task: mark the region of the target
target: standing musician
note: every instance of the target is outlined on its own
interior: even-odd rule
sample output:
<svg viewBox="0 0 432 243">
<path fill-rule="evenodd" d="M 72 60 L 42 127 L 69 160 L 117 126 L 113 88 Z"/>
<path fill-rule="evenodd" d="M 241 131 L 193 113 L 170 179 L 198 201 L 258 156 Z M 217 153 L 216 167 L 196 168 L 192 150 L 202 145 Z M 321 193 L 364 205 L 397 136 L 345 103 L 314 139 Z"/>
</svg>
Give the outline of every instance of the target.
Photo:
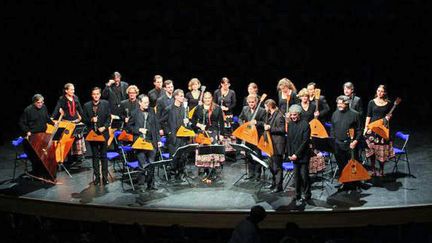
<svg viewBox="0 0 432 243">
<path fill-rule="evenodd" d="M 224 127 L 223 115 L 221 108 L 217 104 L 213 102 L 213 95 L 209 92 L 205 92 L 203 98 L 203 105 L 198 105 L 191 120 L 192 126 L 197 133 L 203 133 L 206 135 L 210 136 L 211 142 L 213 144 L 223 139 L 221 133 Z M 198 167 L 206 167 L 204 172 L 209 174 L 208 167 L 219 167 L 225 160 L 225 156 L 218 154 L 209 154 L 205 155 L 196 155 L 195 164 Z"/>
<path fill-rule="evenodd" d="M 35 94 L 32 98 L 32 104 L 26 107 L 19 120 L 19 125 L 21 129 L 24 133 L 27 138 L 33 134 L 40 133 L 44 133 L 47 128 L 47 123 L 54 125 L 54 122 L 50 118 L 48 114 L 47 108 L 44 104 L 44 97 L 40 94 Z M 31 174 L 35 176 L 43 176 L 45 172 L 42 165 L 40 163 L 36 163 L 37 159 L 31 157 L 34 153 L 31 152 L 32 148 L 29 143 L 24 143 L 24 150 L 26 154 L 30 156 L 30 160 L 32 164 L 32 170 Z"/>
<path fill-rule="evenodd" d="M 292 81 L 291 81 L 287 78 L 283 78 L 278 82 L 277 89 L 278 93 L 279 109 L 282 113 L 286 114 L 288 110 L 289 107 L 294 104 L 298 103 L 297 96 L 297 90 L 295 86 Z M 288 107 L 287 105 L 288 102 Z"/>
<path fill-rule="evenodd" d="M 318 118 L 318 119 L 322 121 L 326 119 L 326 117 L 329 113 L 330 112 L 330 108 L 326 100 L 325 96 L 321 95 L 320 95 L 318 107 L 318 112 L 314 113 L 314 116 Z M 309 97 L 310 103 L 315 105 L 316 107 L 315 93 L 316 87 L 316 83 L 312 82 L 307 85 L 307 89 L 309 93 Z"/>
<path fill-rule="evenodd" d="M 332 114 L 331 122 L 332 124 L 331 135 L 335 140 L 335 157 L 339 168 L 338 172 L 341 173 L 350 159 L 351 158 L 350 149 L 355 149 L 362 134 L 362 131 L 360 119 L 358 112 L 354 111 L 355 110 L 349 108 L 349 97 L 342 95 L 336 99 L 337 106 L 337 110 Z M 352 143 L 349 134 L 349 129 L 354 129 L 355 133 Z"/>
<path fill-rule="evenodd" d="M 174 100 L 173 95 L 174 88 L 173 81 L 171 80 L 165 80 L 163 86 L 164 90 L 160 96 L 157 100 L 156 107 L 156 112 L 158 119 L 161 119 L 162 113 L 164 110 L 166 108 L 172 104 L 173 104 Z"/>
<path fill-rule="evenodd" d="M 213 96 L 215 104 L 216 103 L 220 106 L 224 114 L 224 117 L 225 127 L 230 128 L 231 126 L 233 114 L 233 108 L 236 106 L 237 100 L 235 91 L 229 88 L 230 86 L 230 81 L 227 77 L 223 77 L 220 82 L 220 84 L 219 89 L 216 90 Z"/>
<path fill-rule="evenodd" d="M 258 99 L 256 95 L 252 94 L 247 97 L 248 106 L 244 106 L 239 116 L 239 122 L 242 123 L 250 121 L 252 125 L 256 125 L 258 133 L 258 138 L 263 134 L 265 114 L 265 109 L 261 107 L 257 107 L 258 105 Z M 253 179 L 260 180 L 261 174 L 261 168 L 262 166 L 253 161 L 248 155 L 246 159 L 249 165 L 248 168 L 248 176 L 246 179 L 252 180 Z M 252 144 L 246 143 L 246 147 L 247 146 L 258 154 L 258 157 L 261 157 L 261 152 L 256 146 Z M 254 120 L 251 120 L 255 111 L 256 110 L 258 111 Z"/>
<path fill-rule="evenodd" d="M 97 135 L 102 134 L 106 141 L 101 142 L 93 141 L 89 141 L 92 153 L 93 170 L 94 178 L 93 184 L 99 185 L 101 179 L 100 166 L 102 170 L 102 182 L 104 185 L 108 184 L 108 162 L 106 154 L 107 154 L 107 142 L 109 138 L 109 128 L 111 119 L 110 108 L 109 102 L 105 100 L 100 99 L 101 95 L 101 88 L 97 87 L 94 87 L 91 92 L 92 100 L 84 104 L 83 120 L 87 127 L 89 131 L 93 130 Z"/>
<path fill-rule="evenodd" d="M 131 113 L 140 107 L 137 98 L 139 94 L 139 90 L 137 86 L 135 85 L 131 85 L 126 89 L 126 93 L 128 94 L 128 99 L 121 101 L 120 108 L 120 118 L 126 123 L 124 124 L 128 124 L 129 118 Z"/>
<path fill-rule="evenodd" d="M 127 82 L 121 81 L 121 74 L 118 72 L 114 72 L 111 79 L 107 82 L 105 87 L 103 90 L 102 94 L 102 98 L 108 100 L 112 114 L 120 116 L 121 111 L 120 108 L 121 101 L 127 99 L 127 95 L 126 90 L 128 86 L 129 86 Z"/>
<path fill-rule="evenodd" d="M 274 152 L 271 158 L 272 164 L 271 163 L 272 183 L 269 188 L 275 193 L 283 191 L 283 171 L 282 167 L 283 157 L 285 149 L 286 144 L 285 137 L 285 119 L 283 115 L 279 110 L 274 100 L 268 99 L 265 103 L 266 116 L 267 116 L 266 122 L 264 125 L 264 130 L 270 132 L 270 134 L 273 146 L 273 150 Z"/>
<path fill-rule="evenodd" d="M 377 89 L 375 97 L 373 100 L 369 101 L 367 110 L 364 134 L 366 135 L 366 141 L 367 145 L 366 152 L 366 157 L 370 159 L 371 163 L 372 171 L 373 175 L 378 176 L 384 176 L 384 164 L 389 158 L 394 157 L 394 152 L 391 141 L 387 141 L 367 128 L 370 123 L 380 119 L 386 118 L 387 122 L 391 120 L 391 114 L 388 114 L 391 109 L 391 103 L 387 96 L 387 89 L 385 85 L 379 85 Z M 379 172 L 376 172 L 375 167 L 375 162 L 377 159 L 379 162 Z"/>
<path fill-rule="evenodd" d="M 351 82 L 345 82 L 343 86 L 343 91 L 345 96 L 349 97 L 349 108 L 350 108 L 358 112 L 361 119 L 363 116 L 363 104 L 361 98 L 355 95 L 354 90 L 354 84 Z"/>
<path fill-rule="evenodd" d="M 258 94 L 258 87 L 256 83 L 252 82 L 248 84 L 248 89 L 247 87 L 248 95 L 253 94 L 257 95 L 257 98 L 260 99 L 260 96 Z M 247 97 L 248 96 L 244 97 L 243 102 L 243 106 L 247 106 L 248 105 L 247 102 Z"/>
<path fill-rule="evenodd" d="M 200 81 L 196 78 L 193 78 L 189 81 L 188 86 L 189 92 L 186 93 L 185 98 L 187 99 L 188 103 L 189 109 L 191 109 L 201 103 L 199 100 L 201 92 L 199 89 L 200 89 L 201 85 Z"/>
<path fill-rule="evenodd" d="M 64 85 L 64 95 L 60 97 L 55 108 L 51 117 L 56 120 L 59 116 L 60 110 L 63 110 L 64 112 L 63 120 L 69 121 L 77 124 L 81 122 L 82 118 L 83 110 L 78 98 L 75 94 L 75 89 L 73 83 L 68 83 Z M 84 136 L 79 135 L 79 136 L 75 138 L 74 142 L 71 148 L 71 153 L 68 162 L 73 163 L 72 159 L 79 164 L 83 161 L 83 158 L 86 151 Z"/>
<path fill-rule="evenodd" d="M 174 103 L 170 105 L 163 110 L 162 115 L 160 119 L 161 127 L 163 129 L 163 133 L 167 136 L 167 144 L 168 150 L 171 156 L 176 152 L 178 148 L 182 146 L 187 144 L 188 138 L 178 137 L 176 135 L 177 131 L 182 125 L 186 127 L 189 123 L 189 119 L 187 117 L 186 110 L 183 103 L 184 101 L 184 92 L 180 89 L 176 89 L 173 93 Z M 177 179 L 180 179 L 181 174 L 183 171 L 184 167 L 183 163 L 178 163 L 174 165 L 174 170 L 176 170 L 176 175 Z"/>
<path fill-rule="evenodd" d="M 159 133 L 159 124 L 157 120 L 156 115 L 153 109 L 149 107 L 149 97 L 143 94 L 138 97 L 139 109 L 132 112 L 131 118 L 129 122 L 129 126 L 134 136 L 134 142 L 140 137 L 145 138 L 145 141 L 151 142 L 154 148 L 160 147 L 161 145 Z M 152 150 L 136 150 L 136 155 L 142 169 L 144 165 L 148 165 L 155 161 L 156 149 Z M 155 187 L 154 176 L 154 168 L 152 165 L 150 168 L 145 170 L 147 172 L 147 176 L 141 175 L 138 180 L 138 184 L 142 184 L 147 183 L 147 190 L 159 190 Z"/>
<path fill-rule="evenodd" d="M 309 123 L 311 120 L 315 118 L 315 114 L 319 114 L 315 112 L 316 107 L 315 104 L 312 104 L 309 99 L 309 94 L 306 88 L 304 88 L 300 90 L 297 96 L 300 100 L 299 106 L 300 105 L 302 109 L 301 114 L 301 118 Z"/>
<path fill-rule="evenodd" d="M 163 81 L 163 77 L 160 75 L 155 75 L 153 79 L 154 88 L 148 92 L 148 96 L 150 101 L 150 107 L 154 108 L 156 105 L 157 100 L 162 94 L 163 88 L 162 90 Z"/>
<path fill-rule="evenodd" d="M 288 127 L 286 148 L 287 154 L 288 159 L 292 161 L 295 164 L 294 169 L 295 182 L 296 190 L 296 195 L 295 200 L 301 200 L 308 201 L 311 197 L 311 185 L 309 175 L 310 147 L 309 149 L 310 139 L 310 127 L 308 122 L 300 118 L 302 108 L 299 105 L 295 104 L 289 108 L 289 113 L 290 123 Z"/>
</svg>

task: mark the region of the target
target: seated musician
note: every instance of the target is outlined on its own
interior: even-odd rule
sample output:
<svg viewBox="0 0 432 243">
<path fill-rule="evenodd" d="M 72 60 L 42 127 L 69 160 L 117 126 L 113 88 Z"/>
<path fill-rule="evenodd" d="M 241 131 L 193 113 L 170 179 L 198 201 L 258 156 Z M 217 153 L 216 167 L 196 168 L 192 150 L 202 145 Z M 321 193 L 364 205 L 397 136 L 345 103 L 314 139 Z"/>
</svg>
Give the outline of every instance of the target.
<svg viewBox="0 0 432 243">
<path fill-rule="evenodd" d="M 163 132 L 167 137 L 167 143 L 168 151 L 172 157 L 179 147 L 186 145 L 188 141 L 188 137 L 177 137 L 176 134 L 178 130 L 181 126 L 187 127 L 189 123 L 189 119 L 187 117 L 187 111 L 184 106 L 184 92 L 180 89 L 176 89 L 173 93 L 174 103 L 170 105 L 164 109 L 160 118 L 160 122 Z M 184 169 L 184 161 L 177 161 L 178 163 L 174 164 L 173 170 L 174 170 L 176 175 L 176 179 L 180 179 Z"/>
<path fill-rule="evenodd" d="M 219 139 L 219 141 L 223 139 L 221 132 L 224 126 L 223 116 L 221 108 L 213 102 L 213 95 L 209 92 L 205 92 L 203 98 L 203 104 L 197 106 L 192 118 L 192 126 L 196 132 L 210 137 L 212 144 L 215 144 Z M 198 167 L 204 167 L 206 175 L 210 174 L 208 168 L 219 167 L 225 160 L 225 156 L 222 154 L 214 154 L 200 155 L 196 154 L 195 165 Z"/>
<path fill-rule="evenodd" d="M 364 132 L 366 136 L 366 141 L 367 145 L 366 152 L 366 157 L 371 161 L 372 173 L 375 176 L 384 176 L 384 164 L 390 158 L 395 156 L 394 151 L 391 140 L 386 140 L 377 134 L 373 132 L 367 128 L 370 123 L 384 118 L 389 122 L 392 116 L 388 114 L 391 109 L 391 103 L 387 96 L 387 89 L 385 85 L 379 85 L 376 92 L 375 98 L 371 100 L 368 104 Z M 377 159 L 379 162 L 379 171 L 377 172 L 375 168 L 375 162 Z"/>
<path fill-rule="evenodd" d="M 94 131 L 98 135 L 103 135 L 105 141 L 101 142 L 97 141 L 89 141 L 92 153 L 92 160 L 94 180 L 93 182 L 95 185 L 99 185 L 101 179 L 100 166 L 102 170 L 102 181 L 103 185 L 109 184 L 108 177 L 108 162 L 106 154 L 107 154 L 107 142 L 109 138 L 109 128 L 111 119 L 110 108 L 109 102 L 100 98 L 101 96 L 101 88 L 97 87 L 93 87 L 91 94 L 92 100 L 84 104 L 83 113 L 83 121 L 86 125 L 89 131 Z"/>
<path fill-rule="evenodd" d="M 264 130 L 269 131 L 271 139 L 273 146 L 273 154 L 271 158 L 271 165 L 270 169 L 272 174 L 272 183 L 268 189 L 271 189 L 275 193 L 283 191 L 283 171 L 282 166 L 284 153 L 286 144 L 285 137 L 285 119 L 283 115 L 279 110 L 274 100 L 268 99 L 265 103 L 266 116 L 267 116 L 266 122 L 264 125 Z"/>
<path fill-rule="evenodd" d="M 349 97 L 342 95 L 336 99 L 337 106 L 337 110 L 333 114 L 331 119 L 332 127 L 331 131 L 331 135 L 335 140 L 335 157 L 339 168 L 338 172 L 341 173 L 350 159 L 351 159 L 350 149 L 356 148 L 362 133 L 360 118 L 358 112 L 355 111 L 349 108 Z M 348 131 L 352 128 L 355 132 L 354 140 L 351 142 Z"/>
<path fill-rule="evenodd" d="M 81 122 L 83 111 L 79 99 L 75 94 L 75 89 L 73 83 L 68 83 L 64 85 L 64 95 L 60 97 L 54 110 L 51 118 L 58 119 L 59 115 L 60 107 L 64 112 L 63 120 L 69 121 L 77 124 Z M 75 164 L 81 164 L 84 158 L 84 155 L 86 151 L 84 136 L 81 134 L 76 137 L 72 146 L 70 154 L 68 161 L 69 165 Z"/>
<path fill-rule="evenodd" d="M 239 116 L 239 123 L 250 122 L 254 125 L 256 125 L 258 132 L 258 137 L 262 136 L 263 131 L 265 115 L 265 111 L 263 107 L 258 107 L 258 99 L 256 95 L 249 95 L 247 98 L 248 106 L 244 106 Z M 247 156 L 246 159 L 249 165 L 248 168 L 248 177 L 245 179 L 253 179 L 260 180 L 261 176 L 261 165 L 254 162 L 250 156 Z M 261 156 L 261 152 L 256 146 L 252 144 L 246 143 L 246 145 L 257 153 L 260 158 Z M 254 119 L 252 119 L 256 109 L 257 113 Z"/>
<path fill-rule="evenodd" d="M 125 122 L 127 128 L 127 126 L 130 115 L 132 112 L 139 108 L 139 104 L 137 100 L 137 96 L 139 95 L 139 90 L 137 86 L 135 85 L 130 85 L 126 90 L 127 95 L 128 93 L 128 99 L 121 101 L 120 106 L 120 119 Z"/>
<path fill-rule="evenodd" d="M 32 98 L 32 103 L 24 109 L 24 111 L 19 120 L 19 125 L 21 129 L 24 133 L 27 139 L 33 134 L 40 133 L 44 133 L 47 128 L 47 123 L 54 125 L 54 122 L 50 118 L 48 114 L 47 108 L 44 104 L 44 97 L 40 94 L 35 94 Z M 31 174 L 38 176 L 43 176 L 45 172 L 41 163 L 37 163 L 38 159 L 31 157 L 34 153 L 31 152 L 32 148 L 29 143 L 24 143 L 24 150 L 28 156 L 30 156 L 30 160 L 32 163 L 32 170 Z"/>
<path fill-rule="evenodd" d="M 141 137 L 146 141 L 152 143 L 154 150 L 142 150 L 138 149 L 135 151 L 141 168 L 143 168 L 154 162 L 156 153 L 156 148 L 160 147 L 161 145 L 159 133 L 159 124 L 157 120 L 156 115 L 153 109 L 149 107 L 149 96 L 142 94 L 138 98 L 140 108 L 132 112 L 131 117 L 129 121 L 129 126 L 134 136 L 134 141 Z M 138 184 L 140 185 L 147 184 L 147 190 L 157 190 L 154 180 L 154 168 L 155 167 L 151 166 L 144 170 L 144 174 L 141 174 L 138 179 Z"/>
</svg>

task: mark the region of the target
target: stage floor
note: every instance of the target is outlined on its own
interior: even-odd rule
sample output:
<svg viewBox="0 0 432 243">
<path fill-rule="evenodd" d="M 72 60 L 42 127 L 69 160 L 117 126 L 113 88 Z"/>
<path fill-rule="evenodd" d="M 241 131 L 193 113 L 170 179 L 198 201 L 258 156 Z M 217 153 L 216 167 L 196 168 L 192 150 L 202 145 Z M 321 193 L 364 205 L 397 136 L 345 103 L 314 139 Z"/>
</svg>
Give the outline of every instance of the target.
<svg viewBox="0 0 432 243">
<path fill-rule="evenodd" d="M 63 171 L 57 173 L 58 185 L 53 185 L 19 176 L 23 171 L 23 165 L 19 166 L 17 173 L 18 178 L 12 182 L 14 150 L 9 146 L 1 146 L 0 161 L 0 194 L 11 195 L 20 198 L 43 200 L 84 205 L 100 205 L 150 209 L 174 209 L 198 211 L 248 211 L 253 205 L 260 204 L 269 212 L 296 211 L 323 211 L 369 209 L 403 207 L 432 204 L 432 192 L 429 187 L 432 176 L 432 164 L 430 160 L 432 153 L 432 145 L 428 136 L 419 132 L 412 135 L 409 147 L 410 164 L 413 177 L 407 175 L 403 173 L 391 173 L 393 166 L 392 162 L 387 163 L 385 169 L 386 175 L 380 178 L 376 177 L 362 185 L 361 191 L 338 191 L 338 183 L 336 179 L 332 180 L 332 174 L 328 169 L 322 178 L 313 176 L 312 198 L 311 202 L 299 204 L 293 201 L 294 191 L 292 179 L 285 191 L 280 193 L 271 193 L 261 182 L 241 180 L 234 184 L 246 170 L 242 159 L 235 162 L 226 162 L 220 174 L 220 179 L 208 184 L 202 182 L 192 162 L 188 165 L 191 185 L 185 182 L 166 181 L 161 170 L 157 179 L 158 191 L 148 192 L 139 188 L 133 192 L 128 183 L 124 183 L 124 190 L 120 181 L 121 173 L 114 171 L 110 162 L 110 183 L 104 187 L 92 185 L 92 171 L 90 159 L 86 159 L 80 168 L 70 170 L 72 174 L 72 179 Z M 399 172 L 407 172 L 404 161 L 399 164 Z M 269 177 L 270 173 L 266 171 L 265 175 Z"/>
</svg>

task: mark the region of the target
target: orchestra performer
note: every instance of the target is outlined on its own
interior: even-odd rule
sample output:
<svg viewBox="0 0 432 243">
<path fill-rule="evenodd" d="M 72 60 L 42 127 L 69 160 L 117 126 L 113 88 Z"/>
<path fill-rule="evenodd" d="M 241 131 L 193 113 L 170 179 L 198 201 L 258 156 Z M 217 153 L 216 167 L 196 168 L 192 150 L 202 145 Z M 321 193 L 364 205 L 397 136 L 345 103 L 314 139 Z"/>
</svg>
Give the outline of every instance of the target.
<svg viewBox="0 0 432 243">
<path fill-rule="evenodd" d="M 154 76 L 153 81 L 154 88 L 148 92 L 148 96 L 150 100 L 150 107 L 154 108 L 155 106 L 156 108 L 157 99 L 161 96 L 163 91 L 162 87 L 163 83 L 163 78 L 162 76 L 157 74 L 157 75 Z"/>
<path fill-rule="evenodd" d="M 108 100 L 110 107 L 111 113 L 114 115 L 120 116 L 121 112 L 120 105 L 121 105 L 121 101 L 127 99 L 127 95 L 126 90 L 128 88 L 129 84 L 125 81 L 121 81 L 121 74 L 118 72 L 114 72 L 111 79 L 107 82 L 105 87 L 102 92 L 102 98 Z"/>
</svg>

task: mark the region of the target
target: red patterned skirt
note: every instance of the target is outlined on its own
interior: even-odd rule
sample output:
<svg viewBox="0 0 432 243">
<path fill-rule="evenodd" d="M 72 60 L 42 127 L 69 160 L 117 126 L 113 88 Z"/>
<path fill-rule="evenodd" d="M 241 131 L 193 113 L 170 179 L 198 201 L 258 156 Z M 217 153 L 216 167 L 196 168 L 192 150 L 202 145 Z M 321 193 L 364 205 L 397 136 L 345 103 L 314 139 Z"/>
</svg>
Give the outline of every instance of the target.
<svg viewBox="0 0 432 243">
<path fill-rule="evenodd" d="M 225 161 L 225 155 L 223 154 L 208 154 L 200 155 L 197 149 L 195 159 L 195 164 L 197 167 L 212 168 L 220 167 Z"/>
<path fill-rule="evenodd" d="M 309 168 L 309 172 L 311 173 L 315 173 L 323 171 L 326 168 L 325 159 L 321 154 L 322 153 L 314 153 L 315 155 L 310 158 Z"/>
<path fill-rule="evenodd" d="M 372 136 L 367 139 L 366 140 L 367 145 L 366 152 L 366 157 L 370 157 L 374 155 L 375 155 L 376 160 L 381 161 L 379 162 L 383 163 L 387 161 L 391 158 L 395 157 L 395 155 L 393 147 L 391 142 L 387 142 L 381 141 L 384 139 L 382 139 Z"/>
</svg>

